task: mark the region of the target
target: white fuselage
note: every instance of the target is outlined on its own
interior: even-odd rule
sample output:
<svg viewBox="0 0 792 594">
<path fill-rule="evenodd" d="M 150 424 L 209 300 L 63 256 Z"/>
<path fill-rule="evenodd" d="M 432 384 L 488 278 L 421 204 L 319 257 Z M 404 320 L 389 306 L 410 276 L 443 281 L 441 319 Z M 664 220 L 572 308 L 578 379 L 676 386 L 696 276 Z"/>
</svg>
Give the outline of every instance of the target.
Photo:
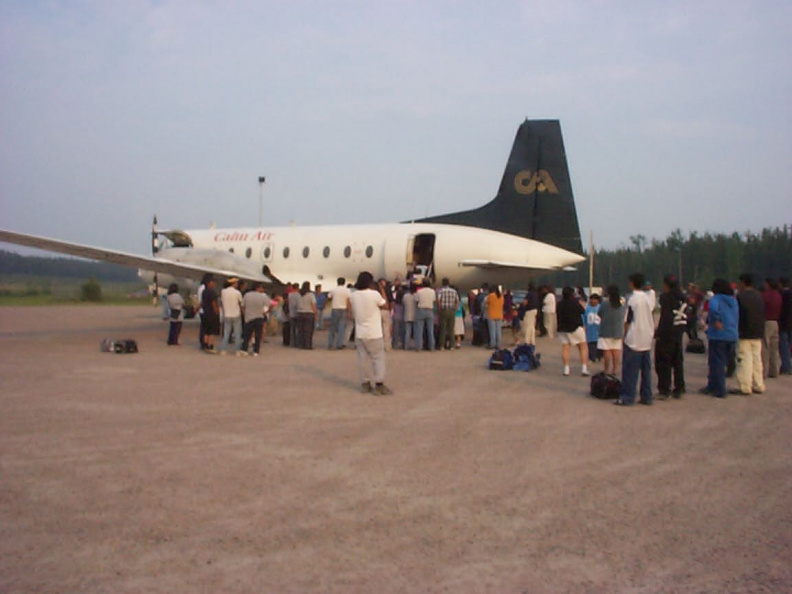
<svg viewBox="0 0 792 594">
<path fill-rule="evenodd" d="M 462 291 L 479 286 L 484 282 L 515 286 L 542 272 L 574 265 L 584 260 L 582 256 L 545 243 L 499 232 L 464 226 L 427 223 L 392 224 L 298 227 L 212 229 L 185 231 L 192 242 L 192 248 L 173 247 L 162 249 L 159 254 L 162 258 L 235 270 L 240 274 L 247 272 L 270 275 L 281 282 L 298 283 L 305 281 L 330 287 L 335 286 L 337 278 L 342 277 L 353 283 L 360 271 L 367 270 L 377 278 L 404 279 L 413 265 L 429 265 L 436 280 L 446 277 Z M 509 266 L 494 266 L 490 263 L 508 263 Z"/>
</svg>

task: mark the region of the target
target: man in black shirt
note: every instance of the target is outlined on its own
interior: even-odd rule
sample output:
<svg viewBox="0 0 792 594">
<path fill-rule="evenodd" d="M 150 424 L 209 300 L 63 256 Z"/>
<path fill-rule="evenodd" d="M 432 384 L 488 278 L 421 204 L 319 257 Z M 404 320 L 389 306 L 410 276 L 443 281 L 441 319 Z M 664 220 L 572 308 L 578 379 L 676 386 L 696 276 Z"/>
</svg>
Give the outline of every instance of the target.
<svg viewBox="0 0 792 594">
<path fill-rule="evenodd" d="M 214 279 L 209 279 L 202 294 L 201 305 L 203 312 L 204 333 L 207 353 L 216 354 L 214 347 L 215 343 L 215 337 L 220 334 L 220 323 L 218 297 L 215 288 L 216 284 Z"/>
<path fill-rule="evenodd" d="M 655 333 L 655 364 L 658 381 L 658 399 L 667 400 L 672 393 L 671 388 L 672 370 L 674 380 L 673 397 L 679 399 L 685 391 L 684 364 L 682 338 L 687 326 L 687 317 L 686 312 L 687 306 L 685 297 L 681 290 L 676 276 L 669 274 L 664 277 L 663 292 L 659 297 L 660 309 L 660 317 Z"/>
<path fill-rule="evenodd" d="M 739 309 L 739 320 L 738 324 L 739 334 L 736 374 L 740 389 L 731 392 L 747 395 L 754 393 L 763 393 L 765 389 L 763 379 L 762 346 L 765 324 L 764 305 L 761 294 L 754 288 L 753 274 L 742 274 L 740 278 L 740 290 L 737 296 Z"/>
</svg>

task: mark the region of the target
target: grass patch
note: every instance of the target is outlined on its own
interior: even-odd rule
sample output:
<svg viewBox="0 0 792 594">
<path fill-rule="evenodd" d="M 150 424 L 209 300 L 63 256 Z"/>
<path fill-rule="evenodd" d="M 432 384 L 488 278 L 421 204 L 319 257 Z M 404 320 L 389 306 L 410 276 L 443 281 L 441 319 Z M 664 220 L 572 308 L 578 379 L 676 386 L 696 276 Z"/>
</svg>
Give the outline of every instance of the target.
<svg viewBox="0 0 792 594">
<path fill-rule="evenodd" d="M 89 279 L 73 279 L 51 278 L 29 275 L 4 275 L 0 280 L 0 306 L 33 306 L 75 304 L 142 305 L 151 303 L 151 297 L 147 293 L 147 288 L 145 284 L 138 282 L 108 281 L 100 281 L 102 301 L 86 301 L 82 300 L 83 288 Z"/>
</svg>

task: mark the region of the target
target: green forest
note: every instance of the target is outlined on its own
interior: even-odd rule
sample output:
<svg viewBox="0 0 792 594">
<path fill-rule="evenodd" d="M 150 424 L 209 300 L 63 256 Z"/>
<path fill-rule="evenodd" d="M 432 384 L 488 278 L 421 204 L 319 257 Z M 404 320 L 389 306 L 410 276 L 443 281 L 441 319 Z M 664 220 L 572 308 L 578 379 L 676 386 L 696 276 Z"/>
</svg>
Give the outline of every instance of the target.
<svg viewBox="0 0 792 594">
<path fill-rule="evenodd" d="M 626 290 L 627 276 L 633 272 L 642 272 L 657 287 L 661 286 L 663 275 L 670 273 L 676 274 L 684 284 L 692 282 L 701 287 L 709 288 L 714 279 L 720 277 L 735 282 L 743 272 L 753 273 L 758 282 L 770 277 L 792 276 L 792 226 L 785 225 L 780 228 L 767 228 L 758 233 L 706 234 L 701 235 L 695 232 L 686 235 L 680 230 L 673 231 L 665 240 L 648 239 L 642 235 L 629 236 L 629 244 L 613 250 L 595 250 L 594 262 L 594 286 L 604 287 L 613 283 Z M 581 264 L 575 272 L 559 272 L 537 280 L 541 284 L 589 286 L 589 271 L 587 262 Z"/>
<path fill-rule="evenodd" d="M 137 273 L 135 269 L 105 262 L 96 262 L 60 257 L 25 256 L 12 252 L 0 250 L 0 275 L 5 276 L 27 275 L 60 279 L 82 279 L 95 278 L 102 281 L 131 282 L 138 281 Z"/>
</svg>

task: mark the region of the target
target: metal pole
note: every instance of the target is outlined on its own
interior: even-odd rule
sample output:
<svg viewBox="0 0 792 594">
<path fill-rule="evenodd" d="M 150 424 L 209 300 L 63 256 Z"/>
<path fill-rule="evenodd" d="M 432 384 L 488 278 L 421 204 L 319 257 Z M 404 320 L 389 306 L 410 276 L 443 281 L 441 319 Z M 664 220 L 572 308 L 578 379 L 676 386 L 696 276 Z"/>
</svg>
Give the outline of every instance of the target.
<svg viewBox="0 0 792 594">
<path fill-rule="evenodd" d="M 262 225 L 263 201 L 263 188 L 266 178 L 263 176 L 259 176 L 258 180 L 259 182 L 259 209 L 258 226 L 261 227 Z"/>
<path fill-rule="evenodd" d="M 590 232 L 590 247 L 589 270 L 589 295 L 591 295 L 593 291 L 594 262 L 594 252 L 593 233 L 593 229 Z"/>
</svg>

